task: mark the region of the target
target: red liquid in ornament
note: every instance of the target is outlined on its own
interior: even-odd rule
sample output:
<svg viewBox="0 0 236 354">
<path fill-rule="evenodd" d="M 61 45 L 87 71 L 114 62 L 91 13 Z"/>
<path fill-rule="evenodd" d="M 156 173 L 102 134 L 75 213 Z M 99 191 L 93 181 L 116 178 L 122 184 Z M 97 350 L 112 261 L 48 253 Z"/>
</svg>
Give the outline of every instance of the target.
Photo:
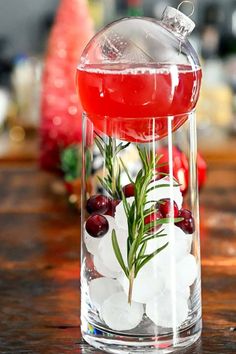
<svg viewBox="0 0 236 354">
<path fill-rule="evenodd" d="M 83 108 L 88 115 L 97 130 L 111 136 L 125 140 L 141 142 L 159 139 L 167 135 L 168 131 L 167 126 L 167 116 L 174 116 L 172 126 L 173 131 L 182 125 L 187 118 L 186 113 L 191 112 L 194 108 L 198 99 L 201 77 L 201 68 L 196 68 L 193 70 L 191 66 L 175 65 L 167 65 L 163 66 L 151 65 L 143 67 L 132 68 L 126 67 L 121 68 L 109 65 L 103 65 L 98 67 L 89 66 L 84 69 L 78 69 L 77 74 L 77 83 L 81 101 Z"/>
</svg>

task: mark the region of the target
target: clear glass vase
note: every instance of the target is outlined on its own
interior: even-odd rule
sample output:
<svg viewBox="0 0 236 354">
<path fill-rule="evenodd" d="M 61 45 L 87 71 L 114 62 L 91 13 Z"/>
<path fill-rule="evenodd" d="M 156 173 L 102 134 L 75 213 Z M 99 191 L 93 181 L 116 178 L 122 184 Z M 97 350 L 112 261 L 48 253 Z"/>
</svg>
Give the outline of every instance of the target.
<svg viewBox="0 0 236 354">
<path fill-rule="evenodd" d="M 81 308 L 82 332 L 86 341 L 96 347 L 115 353 L 134 351 L 138 353 L 146 351 L 154 352 L 158 349 L 168 352 L 191 344 L 199 337 L 201 328 L 201 307 L 198 198 L 196 167 L 197 150 L 196 145 L 195 112 L 191 112 L 186 117 L 177 117 L 186 121 L 177 131 L 173 132 L 174 117 L 153 118 L 150 123 L 150 137 L 161 119 L 165 119 L 167 124 L 167 136 L 160 140 L 153 139 L 146 143 L 135 142 L 129 143 L 97 132 L 91 120 L 84 113 L 84 165 L 82 229 Z M 87 178 L 96 167 L 97 172 L 94 176 L 93 189 Z"/>
<path fill-rule="evenodd" d="M 112 353 L 149 352 L 170 353 L 190 345 L 199 338 L 201 331 L 201 301 L 198 191 L 195 110 L 200 88 L 201 71 L 197 57 L 185 36 L 192 27 L 191 22 L 174 9 L 168 9 L 161 23 L 148 19 L 127 19 L 119 21 L 101 31 L 88 45 L 82 56 L 77 77 L 80 97 L 85 112 L 83 118 L 83 173 L 82 216 L 81 295 L 81 325 L 83 338 L 93 346 Z"/>
</svg>

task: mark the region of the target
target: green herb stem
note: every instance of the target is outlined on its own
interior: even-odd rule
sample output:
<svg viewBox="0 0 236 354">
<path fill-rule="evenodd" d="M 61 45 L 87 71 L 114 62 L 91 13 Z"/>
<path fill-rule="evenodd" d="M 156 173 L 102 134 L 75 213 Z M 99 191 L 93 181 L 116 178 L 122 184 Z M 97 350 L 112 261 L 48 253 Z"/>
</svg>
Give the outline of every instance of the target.
<svg viewBox="0 0 236 354">
<path fill-rule="evenodd" d="M 157 201 L 147 201 L 147 196 L 150 191 L 160 188 L 170 186 L 168 183 L 155 186 L 151 185 L 156 176 L 158 168 L 158 162 L 162 156 L 157 157 L 154 152 L 143 149 L 137 146 L 137 148 L 143 167 L 137 174 L 135 181 L 133 181 L 122 159 L 118 156 L 121 151 L 128 147 L 129 143 L 126 144 L 122 143 L 116 144 L 114 139 L 108 137 L 108 143 L 97 135 L 95 141 L 101 153 L 105 158 L 105 166 L 107 171 L 107 175 L 103 179 L 99 177 L 99 181 L 103 187 L 113 198 L 122 200 L 128 226 L 127 253 L 127 259 L 125 260 L 122 255 L 117 238 L 115 230 L 112 231 L 112 244 L 115 255 L 121 267 L 129 282 L 128 301 L 131 305 L 132 299 L 133 287 L 135 279 L 142 268 L 168 246 L 168 241 L 163 245 L 150 254 L 146 254 L 147 245 L 149 241 L 161 237 L 167 237 L 166 233 L 161 229 L 154 234 L 153 231 L 157 225 L 161 226 L 167 223 L 179 221 L 181 219 L 165 218 L 146 224 L 144 222 L 145 217 L 155 212 Z M 134 201 L 130 204 L 127 200 L 123 192 L 121 184 L 121 170 L 125 172 L 130 182 L 134 184 Z M 150 207 L 146 208 L 148 203 L 150 203 Z M 174 186 L 178 186 L 177 180 Z"/>
</svg>

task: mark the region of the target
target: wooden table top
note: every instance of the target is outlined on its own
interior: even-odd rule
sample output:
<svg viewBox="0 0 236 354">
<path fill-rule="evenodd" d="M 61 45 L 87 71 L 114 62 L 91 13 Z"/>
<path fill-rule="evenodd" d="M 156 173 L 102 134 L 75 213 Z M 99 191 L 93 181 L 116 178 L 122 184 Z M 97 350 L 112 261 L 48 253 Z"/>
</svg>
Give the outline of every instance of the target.
<svg viewBox="0 0 236 354">
<path fill-rule="evenodd" d="M 0 166 L 0 303 L 1 307 L 0 324 L 0 353 L 13 354 L 30 354 L 103 353 L 90 347 L 81 340 L 79 325 L 79 268 L 80 216 L 68 206 L 64 196 L 55 194 L 52 190 L 57 188 L 55 177 L 39 171 L 36 166 L 30 164 L 19 167 L 12 165 Z M 223 169 L 217 164 L 209 166 L 208 182 L 201 196 L 202 279 L 203 287 L 203 320 L 204 326 L 202 338 L 193 348 L 181 352 L 181 354 L 236 354 L 236 164 L 224 165 Z"/>
</svg>

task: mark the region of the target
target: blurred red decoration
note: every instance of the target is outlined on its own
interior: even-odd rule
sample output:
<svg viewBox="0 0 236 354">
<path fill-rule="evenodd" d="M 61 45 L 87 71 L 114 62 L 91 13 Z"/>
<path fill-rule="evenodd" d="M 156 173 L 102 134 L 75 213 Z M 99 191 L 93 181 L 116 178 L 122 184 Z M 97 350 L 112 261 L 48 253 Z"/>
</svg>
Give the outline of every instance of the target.
<svg viewBox="0 0 236 354">
<path fill-rule="evenodd" d="M 197 155 L 197 162 L 198 180 L 198 184 L 199 190 L 205 184 L 207 176 L 207 166 L 206 162 L 200 154 L 199 152 Z"/>
<path fill-rule="evenodd" d="M 82 136 L 82 128 L 81 119 L 82 109 L 76 93 L 75 78 L 77 65 L 81 54 L 85 46 L 93 34 L 93 25 L 89 14 L 86 0 L 62 0 L 58 9 L 55 20 L 49 39 L 42 84 L 41 121 L 40 132 L 41 138 L 40 161 L 41 166 L 46 169 L 53 170 L 59 169 L 60 163 L 59 155 L 60 150 L 74 143 L 81 142 Z"/>
<path fill-rule="evenodd" d="M 185 154 L 178 148 L 175 145 L 173 148 L 173 174 L 180 184 L 180 188 L 183 194 L 187 191 L 188 187 L 189 171 L 189 167 L 188 160 Z M 207 166 L 205 161 L 201 155 L 197 152 L 197 162 L 198 180 L 198 184 L 199 190 L 203 186 L 206 180 Z M 166 164 L 158 168 L 159 173 L 169 174 L 168 155 L 168 147 L 163 147 L 158 150 L 158 156 L 163 155 L 159 161 L 160 164 Z M 164 175 L 159 176 L 162 178 Z"/>
</svg>

